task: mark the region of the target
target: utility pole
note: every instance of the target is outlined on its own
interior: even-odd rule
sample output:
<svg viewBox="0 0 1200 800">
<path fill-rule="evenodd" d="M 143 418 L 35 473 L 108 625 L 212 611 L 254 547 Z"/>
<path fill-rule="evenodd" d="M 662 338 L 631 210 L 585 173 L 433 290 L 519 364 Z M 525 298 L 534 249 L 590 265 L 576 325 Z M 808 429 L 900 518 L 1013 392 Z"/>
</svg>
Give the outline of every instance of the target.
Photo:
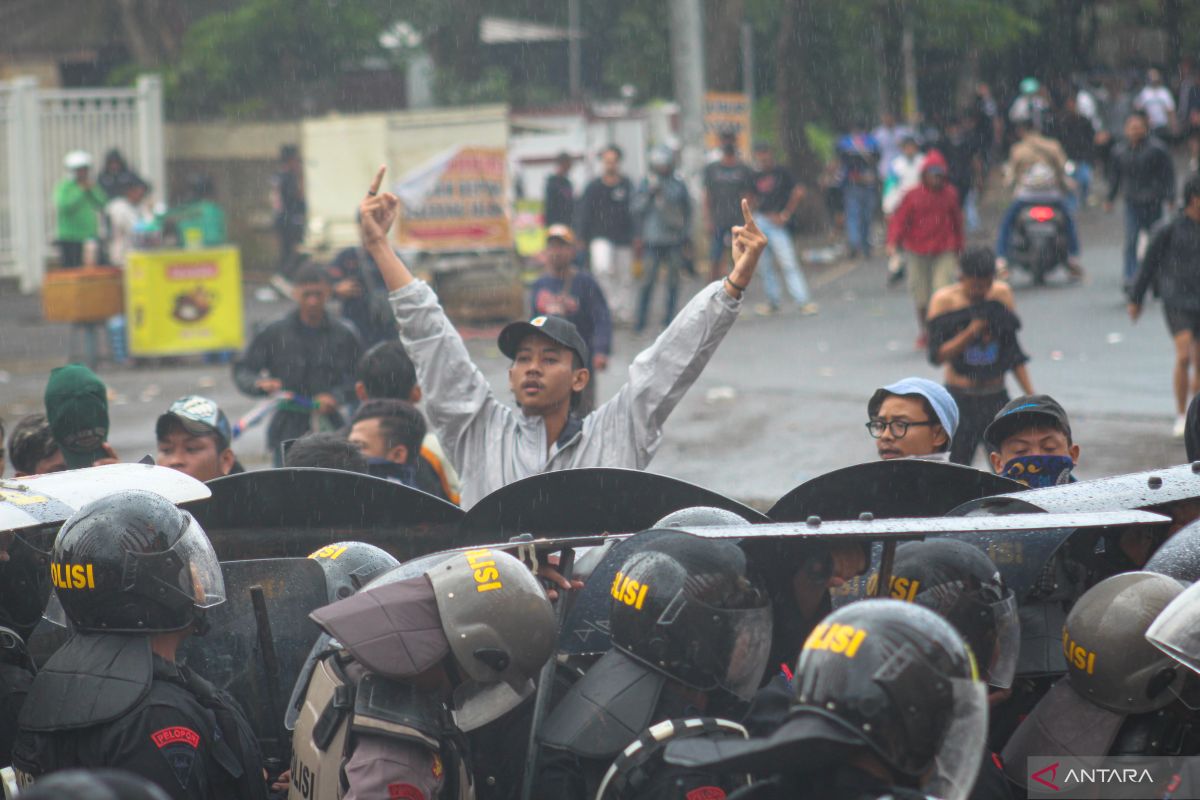
<svg viewBox="0 0 1200 800">
<path fill-rule="evenodd" d="M 580 20 L 580 0 L 568 0 L 568 50 L 569 90 L 572 101 L 578 102 L 582 99 L 581 82 L 581 43 Z"/>
<path fill-rule="evenodd" d="M 704 106 L 705 94 L 703 52 L 704 33 L 701 0 L 669 0 L 669 17 L 671 28 L 670 46 L 675 97 L 680 109 L 681 173 L 694 197 L 699 196 L 701 174 L 704 164 Z"/>
<path fill-rule="evenodd" d="M 904 7 L 903 12 L 902 33 L 902 52 L 904 75 L 904 113 L 905 121 L 910 125 L 916 125 L 919 107 L 917 88 L 917 78 L 914 48 L 914 40 L 909 9 Z"/>
</svg>

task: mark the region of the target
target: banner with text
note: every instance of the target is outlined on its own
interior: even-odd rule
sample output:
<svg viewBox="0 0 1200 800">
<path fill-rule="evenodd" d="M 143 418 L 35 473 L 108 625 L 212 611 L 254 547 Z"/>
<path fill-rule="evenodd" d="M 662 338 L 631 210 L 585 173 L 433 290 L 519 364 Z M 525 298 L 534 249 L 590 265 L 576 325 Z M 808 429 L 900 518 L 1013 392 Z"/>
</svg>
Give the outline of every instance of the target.
<svg viewBox="0 0 1200 800">
<path fill-rule="evenodd" d="M 514 243 L 507 206 L 507 155 L 503 148 L 460 147 L 445 152 L 402 177 L 393 189 L 403 202 L 396 230 L 396 244 L 402 248 L 436 252 L 442 251 L 510 248 Z"/>
<path fill-rule="evenodd" d="M 747 95 L 742 93 L 716 92 L 707 92 L 705 100 L 705 147 L 707 151 L 717 150 L 720 146 L 719 135 L 726 130 L 736 131 L 738 151 L 743 158 L 748 158 L 751 151 L 751 107 Z"/>
</svg>

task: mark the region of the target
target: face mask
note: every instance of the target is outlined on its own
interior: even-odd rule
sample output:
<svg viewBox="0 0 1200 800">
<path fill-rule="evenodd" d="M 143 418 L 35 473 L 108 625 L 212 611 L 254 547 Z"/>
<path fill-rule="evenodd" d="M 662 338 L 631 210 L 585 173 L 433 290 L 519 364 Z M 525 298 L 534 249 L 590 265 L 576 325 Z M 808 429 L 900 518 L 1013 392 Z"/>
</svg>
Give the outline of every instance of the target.
<svg viewBox="0 0 1200 800">
<path fill-rule="evenodd" d="M 1069 483 L 1072 479 L 1071 472 L 1075 462 L 1067 455 L 1027 455 L 1013 458 L 1005 466 L 1002 475 L 1032 488 L 1039 488 Z"/>
</svg>

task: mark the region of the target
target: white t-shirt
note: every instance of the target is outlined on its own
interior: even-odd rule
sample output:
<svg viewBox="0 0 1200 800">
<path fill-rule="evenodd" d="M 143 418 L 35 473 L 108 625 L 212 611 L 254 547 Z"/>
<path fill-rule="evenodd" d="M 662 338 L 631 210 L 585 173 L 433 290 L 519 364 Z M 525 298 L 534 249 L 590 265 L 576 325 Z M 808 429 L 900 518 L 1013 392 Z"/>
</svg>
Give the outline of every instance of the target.
<svg viewBox="0 0 1200 800">
<path fill-rule="evenodd" d="M 1169 112 L 1174 111 L 1175 105 L 1171 92 L 1164 86 L 1145 86 L 1137 96 L 1134 102 L 1135 108 L 1145 112 L 1151 128 L 1156 129 L 1166 127 L 1169 123 Z"/>
<path fill-rule="evenodd" d="M 121 195 L 108 202 L 106 209 L 111 229 L 111 238 L 109 244 L 109 262 L 115 266 L 125 266 L 128 253 L 132 248 L 134 229 L 144 218 L 144 213 Z"/>
</svg>

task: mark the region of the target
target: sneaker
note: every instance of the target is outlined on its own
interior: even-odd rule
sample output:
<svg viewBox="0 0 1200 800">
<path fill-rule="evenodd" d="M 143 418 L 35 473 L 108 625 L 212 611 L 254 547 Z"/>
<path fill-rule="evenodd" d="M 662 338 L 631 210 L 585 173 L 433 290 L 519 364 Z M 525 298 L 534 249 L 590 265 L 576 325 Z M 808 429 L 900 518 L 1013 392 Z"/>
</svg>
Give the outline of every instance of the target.
<svg viewBox="0 0 1200 800">
<path fill-rule="evenodd" d="M 755 306 L 755 311 L 758 315 L 765 316 L 770 316 L 778 313 L 779 309 L 778 306 L 766 303 L 760 303 Z"/>
<path fill-rule="evenodd" d="M 819 313 L 819 307 L 817 303 L 813 302 L 808 302 L 808 303 L 801 305 L 798 310 L 801 316 L 811 316 Z"/>
<path fill-rule="evenodd" d="M 1186 415 L 1178 415 L 1173 425 L 1172 434 L 1173 438 L 1183 438 L 1186 430 Z"/>
</svg>

